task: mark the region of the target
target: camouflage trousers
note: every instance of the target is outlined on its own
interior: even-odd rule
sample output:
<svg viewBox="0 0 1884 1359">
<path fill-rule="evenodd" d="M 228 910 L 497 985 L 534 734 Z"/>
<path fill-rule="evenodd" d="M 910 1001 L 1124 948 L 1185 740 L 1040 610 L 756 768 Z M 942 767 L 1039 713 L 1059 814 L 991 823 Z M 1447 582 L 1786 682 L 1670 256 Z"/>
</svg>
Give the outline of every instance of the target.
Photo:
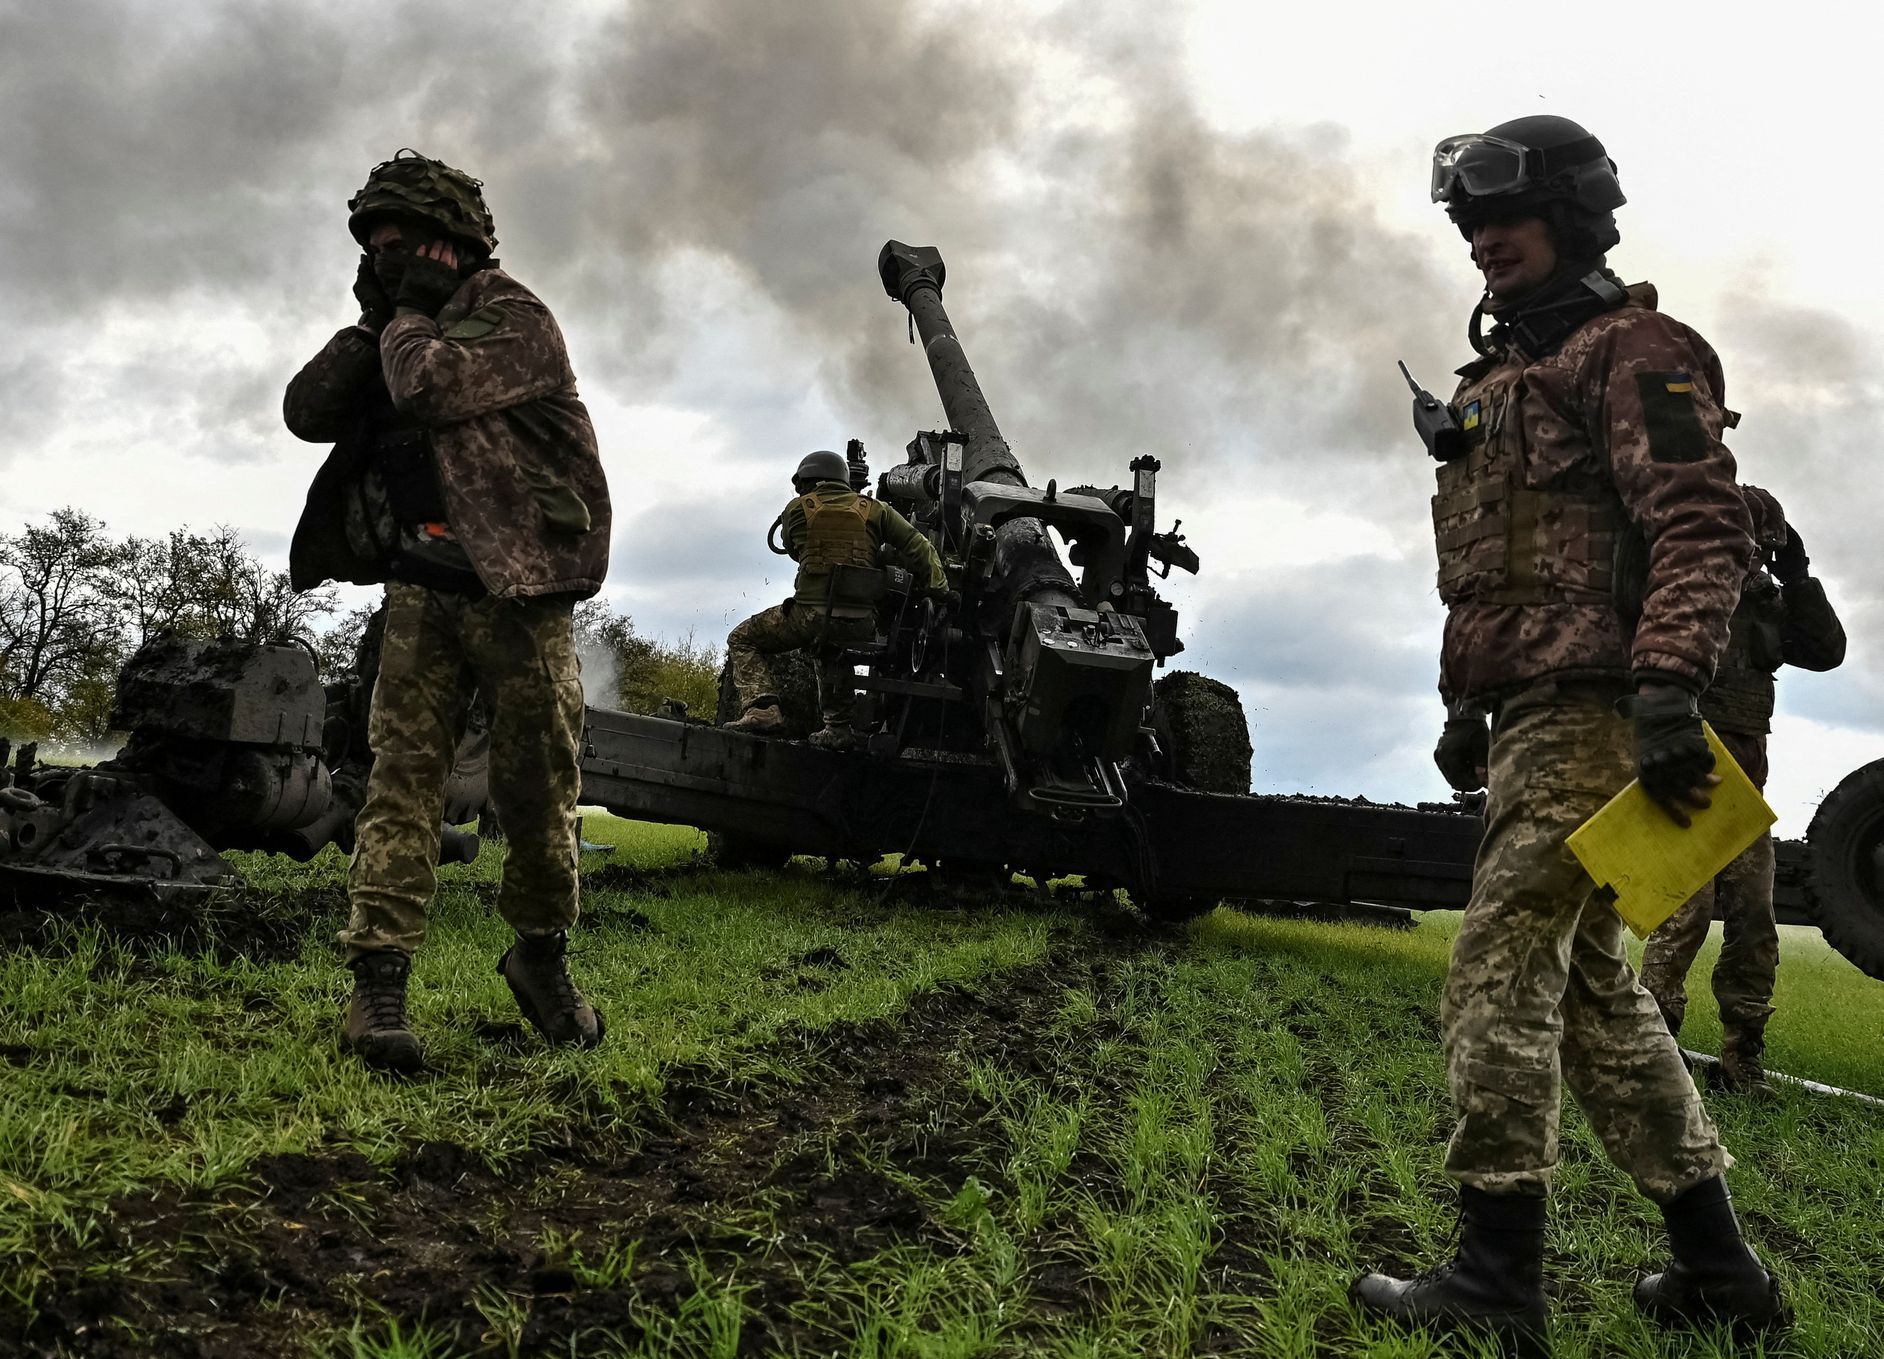
<svg viewBox="0 0 1884 1359">
<path fill-rule="evenodd" d="M 1711 980 L 1727 1042 L 1760 1042 L 1769 1016 L 1777 971 L 1779 946 L 1773 901 L 1775 863 L 1772 837 L 1765 833 L 1649 937 L 1641 978 L 1659 1006 L 1672 1034 L 1680 1031 L 1687 1007 L 1686 978 L 1717 912 L 1723 921 L 1723 943 Z M 1763 786 L 1765 738 L 1722 732 L 1720 737 L 1744 768 Z"/>
<path fill-rule="evenodd" d="M 733 629 L 727 640 L 727 663 L 741 712 L 754 706 L 763 697 L 777 697 L 782 690 L 771 664 L 771 656 L 799 650 L 812 650 L 817 656 L 821 717 L 826 726 L 850 724 L 854 693 L 854 671 L 840 659 L 841 648 L 869 642 L 875 634 L 874 619 L 827 619 L 820 608 L 787 601 L 748 618 Z"/>
<path fill-rule="evenodd" d="M 1457 1121 L 1445 1163 L 1451 1177 L 1491 1193 L 1544 1192 L 1558 1160 L 1562 1086 L 1567 1083 L 1614 1161 L 1648 1197 L 1664 1203 L 1731 1163 L 1653 1000 L 1637 980 L 1624 952 L 1620 917 L 1593 896 L 1593 885 L 1567 847 L 1566 837 L 1633 777 L 1630 728 L 1610 709 L 1620 687 L 1546 681 L 1502 704 L 1493 724 L 1485 834 L 1476 860 L 1472 894 L 1453 950 L 1440 1014 Z"/>
<path fill-rule="evenodd" d="M 375 754 L 349 876 L 350 922 L 339 936 L 350 957 L 374 948 L 415 949 L 423 939 L 427 906 L 433 894 L 445 784 L 473 689 L 488 697 L 491 716 L 489 789 L 509 839 L 497 904 L 504 919 L 523 935 L 549 934 L 572 925 L 578 912 L 576 808 L 580 791 L 578 748 L 584 712 L 569 599 L 471 599 L 404 583 L 388 584 L 385 633 L 369 719 L 369 739 Z"/>
</svg>

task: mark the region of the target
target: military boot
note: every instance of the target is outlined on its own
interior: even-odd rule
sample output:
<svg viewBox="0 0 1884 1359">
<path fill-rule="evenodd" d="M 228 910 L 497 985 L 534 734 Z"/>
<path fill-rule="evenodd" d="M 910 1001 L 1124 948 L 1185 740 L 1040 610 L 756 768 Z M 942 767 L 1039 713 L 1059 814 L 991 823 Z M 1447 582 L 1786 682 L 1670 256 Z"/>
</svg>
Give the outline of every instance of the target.
<svg viewBox="0 0 1884 1359">
<path fill-rule="evenodd" d="M 423 1068 L 423 1053 L 417 1038 L 408 1028 L 405 1005 L 410 963 L 408 955 L 393 948 L 364 952 L 347 962 L 356 982 L 344 1021 L 342 1046 L 359 1054 L 370 1067 L 410 1074 Z"/>
<path fill-rule="evenodd" d="M 1763 1026 L 1728 1023 L 1724 1026 L 1719 1078 L 1720 1085 L 1727 1091 L 1755 1095 L 1767 1095 L 1772 1093 L 1763 1065 L 1765 1044 Z"/>
<path fill-rule="evenodd" d="M 741 717 L 724 724 L 724 729 L 752 734 L 770 734 L 782 730 L 785 724 L 781 709 L 775 701 L 769 704 L 758 704 L 748 708 Z"/>
<path fill-rule="evenodd" d="M 1742 1238 L 1724 1178 L 1716 1176 L 1686 1191 L 1662 1208 L 1674 1260 L 1666 1271 L 1643 1278 L 1633 1290 L 1637 1306 L 1662 1324 L 1726 1322 L 1741 1330 L 1758 1331 L 1786 1323 L 1787 1315 L 1777 1282 Z"/>
<path fill-rule="evenodd" d="M 601 1042 L 606 1030 L 602 1013 L 585 1000 L 572 981 L 566 964 L 567 931 L 541 936 L 520 936 L 499 961 L 496 969 L 508 984 L 525 1019 L 552 1042 L 592 1048 Z"/>
<path fill-rule="evenodd" d="M 810 735 L 808 739 L 810 744 L 820 749 L 834 751 L 847 751 L 855 748 L 859 741 L 852 726 L 848 723 L 827 723 L 822 729 Z"/>
<path fill-rule="evenodd" d="M 1548 1354 L 1546 1300 L 1541 1279 L 1547 1200 L 1543 1195 L 1493 1194 L 1462 1185 L 1459 1238 L 1456 1257 L 1404 1281 L 1377 1272 L 1364 1275 L 1351 1286 L 1350 1295 L 1364 1314 L 1430 1329 L 1467 1329 L 1492 1333 L 1505 1354 L 1536 1359 Z"/>
</svg>

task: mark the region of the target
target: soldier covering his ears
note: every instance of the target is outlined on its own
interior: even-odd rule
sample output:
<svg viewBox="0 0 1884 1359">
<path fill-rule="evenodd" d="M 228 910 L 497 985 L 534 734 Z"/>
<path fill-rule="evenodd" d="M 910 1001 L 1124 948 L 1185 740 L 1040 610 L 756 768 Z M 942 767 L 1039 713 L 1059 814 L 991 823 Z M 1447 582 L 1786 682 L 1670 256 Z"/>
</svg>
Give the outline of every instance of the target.
<svg viewBox="0 0 1884 1359">
<path fill-rule="evenodd" d="M 599 591 L 609 556 L 610 500 L 593 433 L 557 324 L 541 301 L 490 258 L 496 239 L 479 181 L 441 162 L 405 151 L 376 167 L 349 203 L 349 228 L 364 250 L 354 287 L 362 317 L 336 334 L 288 385 L 283 414 L 294 435 L 335 446 L 316 476 L 290 550 L 291 583 L 302 590 L 328 579 L 386 584 L 386 625 L 368 732 L 375 756 L 349 878 L 351 920 L 341 935 L 355 983 L 342 1041 L 371 1064 L 408 1072 L 422 1065 L 421 1049 L 404 1016 L 410 955 L 422 939 L 434 881 L 444 784 L 472 688 L 492 705 L 490 785 L 509 838 L 497 908 L 519 936 L 498 964 L 525 1017 L 553 1041 L 589 1046 L 602 1038 L 602 1018 L 572 985 L 565 959 L 566 928 L 577 918 L 576 810 L 583 698 L 572 631 L 573 603 Z"/>
<path fill-rule="evenodd" d="M 1729 426 L 1720 362 L 1701 336 L 1658 311 L 1651 286 L 1625 288 L 1604 262 L 1618 238 L 1613 211 L 1625 201 L 1605 147 L 1582 127 L 1558 116 L 1532 116 L 1438 145 L 1431 189 L 1469 243 L 1486 289 L 1469 329 L 1478 357 L 1463 368 L 1452 408 L 1464 439 L 1444 449 L 1433 504 L 1441 599 L 1447 606 L 1440 685 L 1450 716 L 1437 759 L 1456 787 L 1488 786 L 1486 825 L 1469 902 L 1450 962 L 1440 1017 L 1457 1120 L 1445 1166 L 1461 1186 L 1462 1221 L 1456 1258 L 1406 1281 L 1370 1273 L 1352 1287 L 1362 1310 L 1411 1325 L 1481 1327 L 1532 1353 L 1543 1349 L 1547 1312 L 1542 1270 L 1548 1188 L 1557 1159 L 1562 1085 L 1569 1084 L 1613 1160 L 1664 1212 L 1675 1261 L 1636 1286 L 1636 1302 L 1657 1319 L 1767 1324 L 1782 1316 L 1777 1285 L 1742 1239 L 1722 1174 L 1731 1162 L 1652 1000 L 1623 953 L 1620 918 L 1600 900 L 1564 841 L 1634 775 L 1678 823 L 1707 802 L 1713 761 L 1695 704 L 1720 659 L 1753 544 L 1723 431 Z"/>
</svg>

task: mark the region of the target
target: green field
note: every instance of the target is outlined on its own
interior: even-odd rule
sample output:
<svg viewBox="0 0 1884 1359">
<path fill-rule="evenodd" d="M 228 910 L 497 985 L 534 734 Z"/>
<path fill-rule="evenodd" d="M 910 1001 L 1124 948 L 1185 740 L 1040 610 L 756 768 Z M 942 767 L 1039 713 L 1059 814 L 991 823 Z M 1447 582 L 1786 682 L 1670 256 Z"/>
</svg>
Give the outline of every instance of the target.
<svg viewBox="0 0 1884 1359">
<path fill-rule="evenodd" d="M 434 1070 L 414 1082 L 369 1075 L 334 1046 L 347 980 L 331 940 L 343 914 L 342 860 L 245 862 L 256 890 L 212 920 L 8 916 L 0 940 L 0 1333 L 31 1354 L 116 1355 L 1057 1355 L 1415 1356 L 1468 1352 L 1362 1325 L 1343 1296 L 1358 1269 L 1424 1263 L 1445 1252 L 1454 1214 L 1439 1166 L 1449 1118 L 1434 1014 L 1453 917 L 1435 913 L 1409 932 L 1279 921 L 1225 911 L 1173 932 L 1114 904 L 973 895 L 922 876 L 846 875 L 800 860 L 781 873 L 723 872 L 702 861 L 697 834 L 591 818 L 585 832 L 621 849 L 585 858 L 585 920 L 571 940 L 574 969 L 609 1017 L 609 1041 L 595 1053 L 552 1052 L 523 1030 L 493 965 L 507 933 L 492 911 L 496 858 L 452 870 L 414 974 L 413 1012 Z M 1739 1165 L 1730 1176 L 1752 1239 L 1782 1277 L 1799 1323 L 1770 1353 L 1844 1357 L 1884 1353 L 1884 1109 L 1786 1088 L 1770 1102 L 1709 1095 Z M 1628 1288 L 1660 1255 L 1658 1221 L 1570 1114 L 1550 1249 L 1559 1356 L 1726 1355 L 1719 1337 L 1667 1341 L 1634 1319 Z M 1884 989 L 1798 930 L 1787 931 L 1770 1062 L 1790 1073 L 1884 1096 Z M 1684 1038 L 1710 1050 L 1719 1032 L 1703 983 Z"/>
</svg>

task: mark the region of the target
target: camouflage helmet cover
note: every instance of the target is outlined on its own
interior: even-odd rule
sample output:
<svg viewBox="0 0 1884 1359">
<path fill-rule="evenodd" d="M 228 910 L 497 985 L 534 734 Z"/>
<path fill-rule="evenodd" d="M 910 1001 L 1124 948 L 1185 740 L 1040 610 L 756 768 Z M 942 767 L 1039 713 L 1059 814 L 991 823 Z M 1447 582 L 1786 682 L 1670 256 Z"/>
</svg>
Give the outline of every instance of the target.
<svg viewBox="0 0 1884 1359">
<path fill-rule="evenodd" d="M 823 481 L 849 482 L 850 471 L 848 461 L 843 455 L 827 450 L 819 450 L 808 454 L 799 462 L 792 479 L 795 486 L 812 484 Z"/>
<path fill-rule="evenodd" d="M 482 182 L 462 171 L 404 147 L 392 159 L 379 164 L 369 173 L 365 185 L 348 200 L 350 232 L 364 247 L 375 221 L 387 216 L 417 218 L 435 226 L 453 238 L 472 244 L 488 254 L 496 245 L 494 222 L 481 194 Z"/>
<path fill-rule="evenodd" d="M 1766 551 L 1774 551 L 1784 546 L 1790 535 L 1790 528 L 1781 504 L 1773 494 L 1763 488 L 1743 483 L 1740 489 L 1751 519 L 1756 546 Z"/>
</svg>

